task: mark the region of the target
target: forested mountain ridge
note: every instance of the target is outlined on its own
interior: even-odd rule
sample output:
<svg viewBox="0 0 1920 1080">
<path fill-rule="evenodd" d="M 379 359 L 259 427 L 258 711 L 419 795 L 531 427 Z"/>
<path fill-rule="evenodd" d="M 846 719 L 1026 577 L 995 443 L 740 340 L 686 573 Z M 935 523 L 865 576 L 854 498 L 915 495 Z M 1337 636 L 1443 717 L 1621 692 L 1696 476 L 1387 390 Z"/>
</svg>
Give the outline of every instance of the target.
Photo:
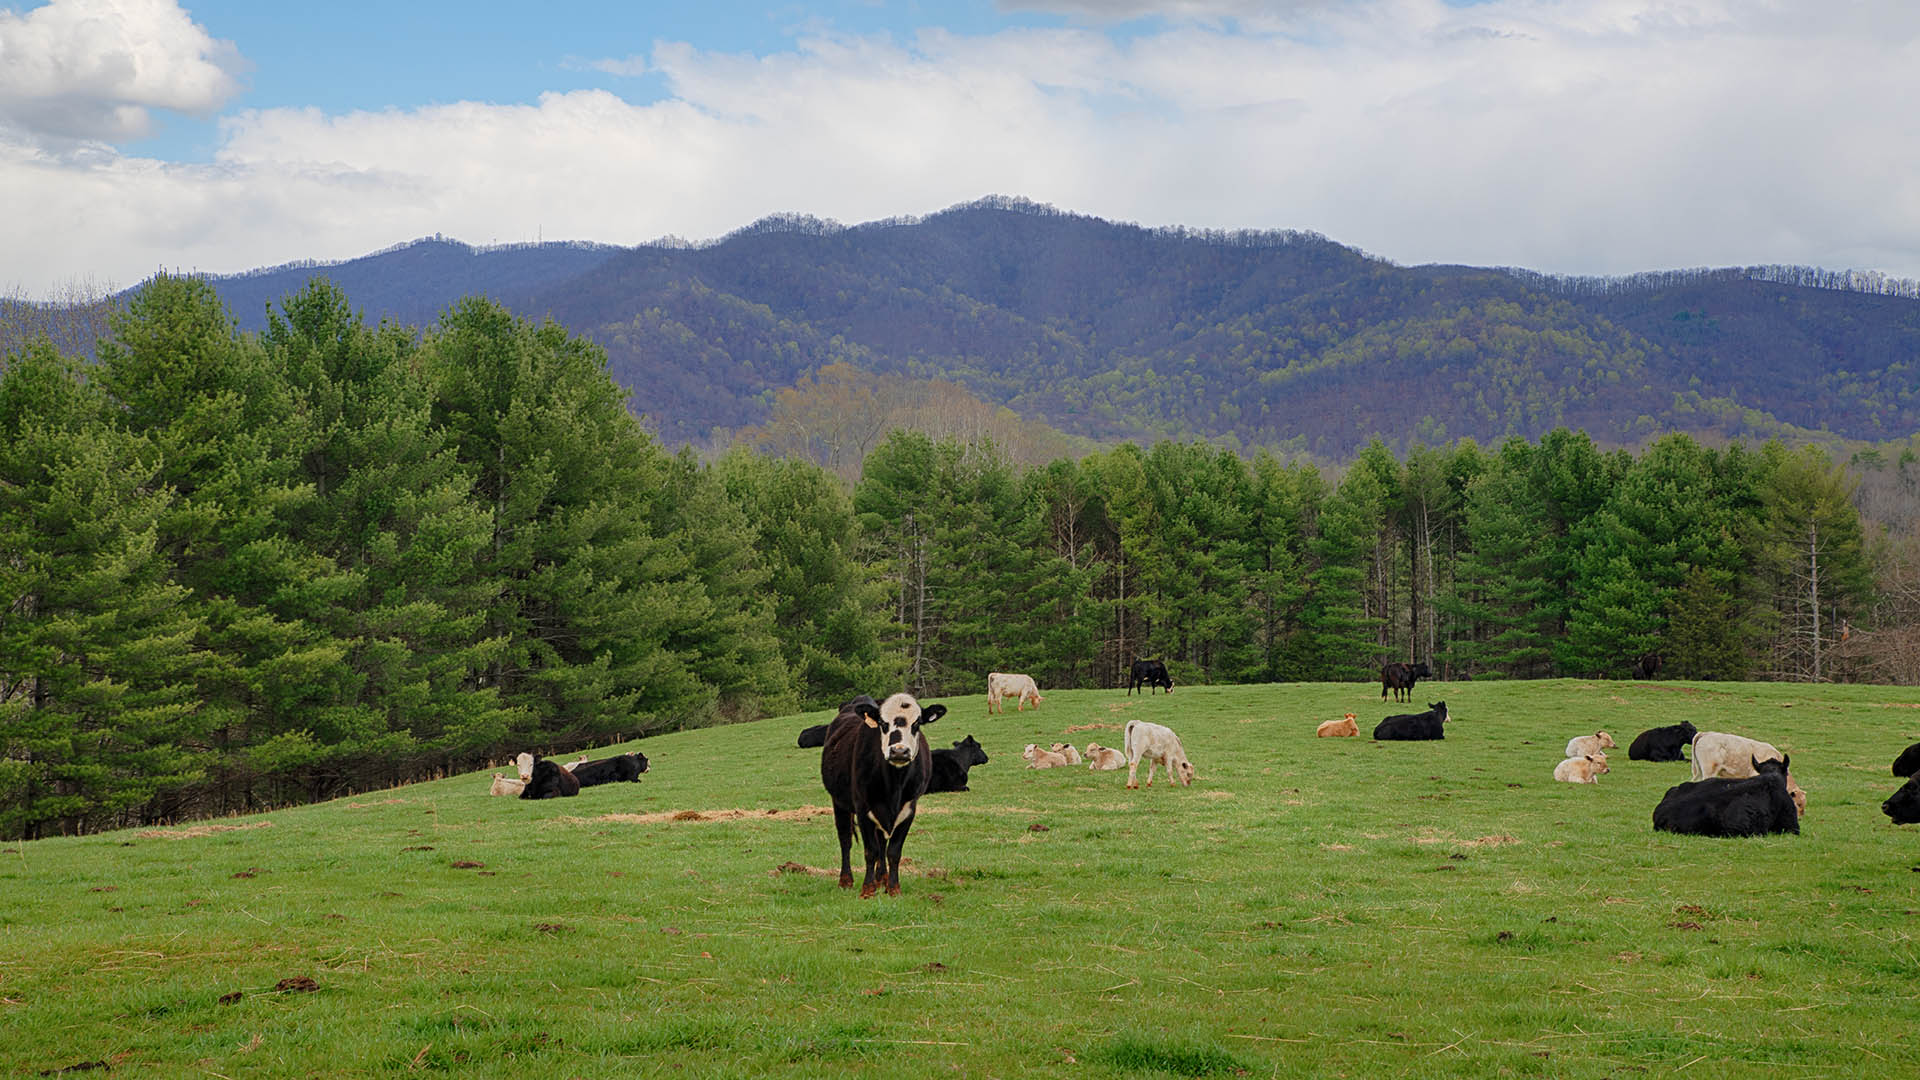
<svg viewBox="0 0 1920 1080">
<path fill-rule="evenodd" d="M 1377 434 L 1393 445 L 1472 436 L 1486 443 L 1512 433 L 1535 438 L 1558 426 L 1582 427 L 1604 444 L 1635 444 L 1663 431 L 1762 438 L 1801 429 L 1876 441 L 1920 431 L 1920 301 L 1909 283 L 1833 288 L 1835 275 L 1791 269 L 1666 272 L 1621 279 L 1560 279 L 1521 270 L 1391 264 L 1309 232 L 1222 233 L 1138 228 L 1007 199 L 986 199 L 922 218 L 845 227 L 804 217 L 774 216 L 705 246 L 526 245 L 483 252 L 430 240 L 334 267 L 295 266 L 212 282 L 246 327 L 271 300 L 323 272 L 377 317 L 418 324 L 466 294 L 482 293 L 529 317 L 547 316 L 600 344 L 638 410 L 672 443 L 764 421 L 774 392 L 833 362 L 883 374 L 955 380 L 980 397 L 1073 433 L 1097 438 L 1220 437 L 1344 458 Z"/>
</svg>

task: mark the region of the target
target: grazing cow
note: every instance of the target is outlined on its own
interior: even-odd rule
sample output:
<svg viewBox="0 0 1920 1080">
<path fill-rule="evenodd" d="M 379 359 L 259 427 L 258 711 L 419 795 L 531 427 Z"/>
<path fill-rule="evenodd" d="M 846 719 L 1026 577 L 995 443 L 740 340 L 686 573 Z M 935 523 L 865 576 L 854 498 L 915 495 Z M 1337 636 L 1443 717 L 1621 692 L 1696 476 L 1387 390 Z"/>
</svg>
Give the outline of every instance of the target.
<svg viewBox="0 0 1920 1080">
<path fill-rule="evenodd" d="M 1553 780 L 1562 782 L 1592 784 L 1597 782 L 1597 776 L 1611 771 L 1604 753 L 1567 758 L 1556 766 L 1553 773 Z"/>
<path fill-rule="evenodd" d="M 1164 662 L 1157 660 L 1136 660 L 1131 663 L 1128 691 L 1128 696 L 1137 688 L 1146 688 L 1151 692 L 1158 687 L 1164 687 L 1168 693 L 1172 692 L 1173 684 Z"/>
<path fill-rule="evenodd" d="M 1411 692 L 1419 678 L 1432 678 L 1432 673 L 1425 661 L 1408 664 L 1393 662 L 1383 665 L 1381 670 L 1382 700 L 1386 699 L 1390 689 L 1396 702 L 1411 701 Z"/>
<path fill-rule="evenodd" d="M 860 897 L 870 899 L 881 886 L 890 895 L 900 895 L 898 870 L 902 849 L 917 811 L 917 802 L 931 784 L 933 754 L 921 729 L 946 714 L 945 705 L 922 706 L 911 694 L 897 693 L 878 704 L 865 695 L 844 704 L 831 725 L 822 751 L 821 774 L 823 785 L 831 797 L 842 858 L 839 885 L 851 888 L 850 845 L 856 821 L 861 832 L 866 868 Z"/>
<path fill-rule="evenodd" d="M 1649 729 L 1636 736 L 1629 748 L 1629 759 L 1654 762 L 1686 762 L 1687 757 L 1684 751 L 1698 732 L 1693 724 L 1684 721 L 1680 724 Z"/>
<path fill-rule="evenodd" d="M 1082 763 L 1082 757 L 1078 749 L 1070 743 L 1061 743 L 1057 742 L 1052 744 L 1050 748 L 1051 752 L 1059 754 L 1065 758 L 1070 765 L 1078 765 Z"/>
<path fill-rule="evenodd" d="M 1444 740 L 1444 723 L 1450 718 L 1446 705 L 1443 701 L 1430 704 L 1426 712 L 1419 714 L 1403 714 L 1386 717 L 1374 729 L 1372 737 L 1377 741 Z"/>
<path fill-rule="evenodd" d="M 1691 774 L 1695 780 L 1714 778 L 1744 778 L 1754 775 L 1749 763 L 1753 760 L 1765 761 L 1785 758 L 1781 751 L 1767 743 L 1735 735 L 1716 732 L 1700 732 L 1692 740 Z M 1789 773 L 1786 777 L 1786 786 L 1797 808 L 1805 813 L 1806 795 Z"/>
<path fill-rule="evenodd" d="M 1895 760 L 1892 767 L 1892 774 L 1897 777 L 1910 777 L 1920 772 L 1920 743 L 1915 743 L 1900 754 Z"/>
<path fill-rule="evenodd" d="M 797 743 L 798 748 L 813 748 L 823 746 L 830 724 L 821 724 L 805 728 L 798 734 Z"/>
<path fill-rule="evenodd" d="M 1316 728 L 1316 737 L 1358 737 L 1357 721 L 1354 713 L 1348 713 L 1340 720 L 1323 722 Z"/>
<path fill-rule="evenodd" d="M 1043 699 L 1033 679 L 1026 674 L 995 673 L 987 675 L 987 703 L 989 713 L 999 712 L 1004 713 L 1004 698 L 1011 696 L 1017 698 L 1016 711 L 1023 711 L 1030 701 L 1036 710 Z"/>
<path fill-rule="evenodd" d="M 1654 678 L 1663 666 L 1663 658 L 1658 652 L 1649 652 L 1636 659 L 1632 665 L 1633 678 L 1643 680 L 1650 680 Z"/>
<path fill-rule="evenodd" d="M 515 763 L 519 778 L 524 783 L 531 779 L 533 767 L 535 760 L 534 755 L 528 752 L 520 752 L 515 759 Z"/>
<path fill-rule="evenodd" d="M 954 742 L 951 749 L 944 748 L 932 750 L 932 770 L 928 793 L 968 791 L 968 773 L 971 766 L 987 764 L 989 759 L 980 745 L 970 733 L 964 739 Z"/>
<path fill-rule="evenodd" d="M 489 795 L 494 796 L 518 796 L 524 790 L 526 782 L 518 779 L 506 777 L 499 773 L 493 773 Z"/>
<path fill-rule="evenodd" d="M 1176 734 L 1163 725 L 1133 719 L 1125 725 L 1124 746 L 1129 768 L 1128 789 L 1138 789 L 1137 766 L 1145 758 L 1149 767 L 1146 784 L 1151 786 L 1156 765 L 1164 767 L 1171 778 L 1176 779 L 1184 786 L 1190 785 L 1194 776 L 1194 768 Z"/>
<path fill-rule="evenodd" d="M 582 787 L 617 782 L 637 782 L 641 774 L 647 771 L 648 764 L 644 755 L 633 753 L 626 753 L 603 759 L 582 762 L 572 767 L 571 771 Z"/>
<path fill-rule="evenodd" d="M 1567 745 L 1565 753 L 1566 758 L 1575 758 L 1597 753 L 1607 749 L 1615 748 L 1616 744 L 1612 737 L 1604 731 L 1598 731 L 1594 735 L 1574 737 Z"/>
<path fill-rule="evenodd" d="M 1125 755 L 1121 751 L 1090 742 L 1086 747 L 1085 758 L 1091 771 L 1110 771 L 1119 769 L 1126 764 Z"/>
<path fill-rule="evenodd" d="M 1740 837 L 1780 833 L 1799 834 L 1798 812 L 1787 787 L 1788 758 L 1751 760 L 1752 775 L 1741 779 L 1717 778 L 1682 783 L 1669 789 L 1653 813 L 1654 829 L 1697 836 Z"/>
<path fill-rule="evenodd" d="M 1068 766 L 1070 763 L 1065 755 L 1039 747 L 1037 744 L 1027 744 L 1023 751 L 1023 758 L 1028 761 L 1028 768 L 1041 769 Z"/>
<path fill-rule="evenodd" d="M 1882 810 L 1895 824 L 1909 824 L 1920 823 L 1920 775 L 1909 776 L 1905 784 L 1883 803 Z"/>
<path fill-rule="evenodd" d="M 538 759 L 532 764 L 531 777 L 518 797 L 525 799 L 538 799 L 577 796 L 580 790 L 580 782 L 575 775 L 549 759 Z"/>
</svg>

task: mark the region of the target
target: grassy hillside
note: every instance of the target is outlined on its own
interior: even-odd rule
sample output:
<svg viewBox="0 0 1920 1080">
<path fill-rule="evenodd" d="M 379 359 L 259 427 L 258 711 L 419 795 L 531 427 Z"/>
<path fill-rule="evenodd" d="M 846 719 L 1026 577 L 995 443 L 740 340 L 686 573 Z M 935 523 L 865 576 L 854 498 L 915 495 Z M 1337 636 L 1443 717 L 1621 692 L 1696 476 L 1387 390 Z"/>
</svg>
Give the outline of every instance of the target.
<svg viewBox="0 0 1920 1080">
<path fill-rule="evenodd" d="M 485 773 L 252 818 L 0 848 L 0 1071 L 23 1076 L 104 1062 L 114 1075 L 327 1076 L 455 1072 L 462 1076 L 966 1075 L 1545 1076 L 1910 1076 L 1920 1060 L 1914 931 L 1920 906 L 1920 830 L 1890 826 L 1879 811 L 1894 754 L 1920 737 L 1920 703 L 1893 688 L 1559 682 L 1422 684 L 1420 701 L 1446 699 L 1457 718 L 1443 744 L 1313 739 L 1315 723 L 1356 711 L 1365 731 L 1391 708 L 1360 684 L 1188 688 L 1143 699 L 1109 691 L 1050 692 L 1040 711 L 987 718 L 982 697 L 956 698 L 929 734 L 939 746 L 972 732 L 994 758 L 973 771 L 972 792 L 930 796 L 909 842 L 903 896 L 863 901 L 818 874 L 838 857 L 814 752 L 793 748 L 793 734 L 820 714 L 651 738 L 644 780 L 540 804 L 488 797 Z M 1626 761 L 1624 743 L 1641 728 L 1682 720 L 1768 739 L 1787 749 L 1811 801 L 1801 836 L 1721 842 L 1653 833 L 1651 807 L 1687 766 Z M 1124 790 L 1124 773 L 1024 770 L 1019 747 L 1043 738 L 1120 743 L 1119 725 L 1138 716 L 1178 729 L 1200 773 L 1192 789 Z M 1549 780 L 1565 739 L 1600 727 L 1621 737 L 1612 772 L 1591 788 Z"/>
</svg>

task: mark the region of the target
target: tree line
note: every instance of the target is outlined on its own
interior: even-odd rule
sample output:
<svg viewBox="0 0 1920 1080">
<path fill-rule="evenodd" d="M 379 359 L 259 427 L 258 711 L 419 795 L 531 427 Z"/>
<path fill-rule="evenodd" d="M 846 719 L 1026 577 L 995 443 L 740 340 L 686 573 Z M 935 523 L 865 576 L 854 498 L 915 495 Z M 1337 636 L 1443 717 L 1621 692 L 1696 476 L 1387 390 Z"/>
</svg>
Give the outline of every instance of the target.
<svg viewBox="0 0 1920 1080">
<path fill-rule="evenodd" d="M 0 836 L 26 837 L 285 805 L 473 767 L 525 748 L 554 753 L 691 726 L 832 706 L 859 692 L 979 693 L 988 670 L 1028 672 L 1048 687 L 1115 687 L 1133 658 L 1164 658 L 1179 683 L 1373 679 L 1384 660 L 1426 659 L 1442 677 L 1623 676 L 1634 657 L 1659 650 L 1675 677 L 1835 679 L 1870 673 L 1853 628 L 1875 629 L 1874 555 L 1846 473 L 1812 450 L 1705 446 L 1677 434 L 1633 455 L 1565 429 L 1484 449 L 1469 439 L 1396 456 L 1376 440 L 1338 472 L 1298 459 L 1170 440 L 1019 464 L 987 434 L 939 437 L 906 427 L 864 436 L 857 470 L 737 446 L 709 460 L 665 450 L 634 418 L 597 345 L 479 298 L 462 301 L 426 330 L 363 323 L 339 289 L 319 279 L 281 303 L 260 333 L 242 333 L 205 281 L 161 275 L 129 299 L 91 359 L 65 354 L 45 337 L 5 357 L 0 396 Z"/>
</svg>

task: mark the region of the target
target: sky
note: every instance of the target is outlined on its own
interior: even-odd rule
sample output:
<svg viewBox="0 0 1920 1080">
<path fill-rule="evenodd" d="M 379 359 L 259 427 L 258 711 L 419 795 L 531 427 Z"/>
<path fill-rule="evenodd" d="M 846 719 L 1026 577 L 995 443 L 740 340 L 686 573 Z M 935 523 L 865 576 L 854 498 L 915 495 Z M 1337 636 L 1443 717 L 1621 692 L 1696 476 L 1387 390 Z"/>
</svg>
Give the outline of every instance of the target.
<svg viewBox="0 0 1920 1080">
<path fill-rule="evenodd" d="M 160 270 L 227 273 L 298 260 L 342 260 L 432 234 L 480 245 L 566 239 L 615 244 L 714 240 L 771 213 L 799 213 L 847 223 L 926 214 L 994 194 L 1143 226 L 1310 230 L 1404 265 L 1441 262 L 1608 275 L 1669 268 L 1783 263 L 1920 278 L 1920 9 L 1917 0 L 752 0 L 338 1 L 301 5 L 249 0 L 0 0 L 0 295 L 44 297 L 126 288 Z"/>
</svg>

